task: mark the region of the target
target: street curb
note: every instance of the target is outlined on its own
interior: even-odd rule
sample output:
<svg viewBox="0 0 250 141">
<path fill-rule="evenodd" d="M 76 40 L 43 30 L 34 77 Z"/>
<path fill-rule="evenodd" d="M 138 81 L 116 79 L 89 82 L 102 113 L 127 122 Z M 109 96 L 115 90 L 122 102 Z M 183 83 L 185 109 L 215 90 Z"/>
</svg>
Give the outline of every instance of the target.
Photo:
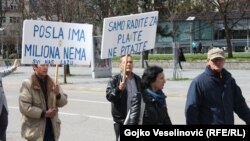
<svg viewBox="0 0 250 141">
<path fill-rule="evenodd" d="M 238 70 L 236 69 L 243 70 L 250 70 L 250 62 L 226 62 L 224 67 L 227 69 L 233 69 Z M 186 69 L 204 69 L 206 67 L 207 63 L 208 62 L 182 62 L 182 67 Z M 164 61 L 161 60 L 157 61 L 148 61 L 148 64 L 151 65 L 156 65 L 160 66 L 164 68 L 173 68 L 173 64 L 174 65 L 172 61 Z M 139 61 L 134 61 L 133 64 L 135 68 L 140 68 L 142 63 Z M 115 68 L 115 66 L 119 66 L 119 62 L 112 62 L 112 64 Z"/>
</svg>

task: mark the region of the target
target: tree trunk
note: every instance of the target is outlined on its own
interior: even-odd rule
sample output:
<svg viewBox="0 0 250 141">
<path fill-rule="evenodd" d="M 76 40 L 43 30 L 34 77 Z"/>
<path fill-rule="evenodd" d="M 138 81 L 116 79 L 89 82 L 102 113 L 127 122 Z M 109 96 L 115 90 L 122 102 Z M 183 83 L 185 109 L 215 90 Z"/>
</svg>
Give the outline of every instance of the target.
<svg viewBox="0 0 250 141">
<path fill-rule="evenodd" d="M 69 65 L 65 65 L 65 69 L 66 75 L 72 75 L 70 73 L 70 69 Z"/>
<path fill-rule="evenodd" d="M 231 29 L 229 29 L 227 20 L 227 16 L 225 15 L 224 14 L 223 18 L 225 30 L 227 45 L 228 49 L 227 47 L 228 51 L 228 58 L 233 58 L 232 50 L 231 37 L 232 39 L 231 33 Z"/>
<path fill-rule="evenodd" d="M 70 75 L 70 70 L 69 65 L 64 65 L 64 82 L 66 85 L 67 81 L 67 77 L 66 79 L 67 75 Z"/>
</svg>

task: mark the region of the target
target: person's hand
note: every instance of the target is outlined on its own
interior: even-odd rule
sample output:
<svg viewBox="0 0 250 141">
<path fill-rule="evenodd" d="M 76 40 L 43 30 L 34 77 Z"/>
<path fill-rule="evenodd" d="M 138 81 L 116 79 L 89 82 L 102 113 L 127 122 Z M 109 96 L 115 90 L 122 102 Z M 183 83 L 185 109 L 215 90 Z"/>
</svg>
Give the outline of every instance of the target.
<svg viewBox="0 0 250 141">
<path fill-rule="evenodd" d="M 125 82 L 120 82 L 119 86 L 119 90 L 123 90 L 127 87 L 126 86 Z"/>
<path fill-rule="evenodd" d="M 60 87 L 57 83 L 55 86 L 54 92 L 56 96 L 60 94 Z"/>
<path fill-rule="evenodd" d="M 16 58 L 13 64 L 13 66 L 17 68 L 20 64 L 19 60 L 17 59 Z"/>
<path fill-rule="evenodd" d="M 58 111 L 58 108 L 50 108 L 46 111 L 45 116 L 47 118 L 51 118 L 55 116 Z"/>
</svg>

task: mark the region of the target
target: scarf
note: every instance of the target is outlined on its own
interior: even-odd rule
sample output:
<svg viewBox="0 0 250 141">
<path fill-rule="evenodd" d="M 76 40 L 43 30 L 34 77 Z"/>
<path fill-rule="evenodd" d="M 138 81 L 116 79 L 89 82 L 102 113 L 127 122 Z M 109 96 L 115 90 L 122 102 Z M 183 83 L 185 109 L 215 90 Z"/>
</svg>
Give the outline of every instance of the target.
<svg viewBox="0 0 250 141">
<path fill-rule="evenodd" d="M 161 90 L 156 92 L 152 91 L 152 90 L 148 88 L 144 90 L 144 93 L 151 97 L 153 97 L 156 101 L 158 103 L 162 106 L 165 106 L 166 104 L 165 100 L 166 96 L 165 95 Z"/>
</svg>

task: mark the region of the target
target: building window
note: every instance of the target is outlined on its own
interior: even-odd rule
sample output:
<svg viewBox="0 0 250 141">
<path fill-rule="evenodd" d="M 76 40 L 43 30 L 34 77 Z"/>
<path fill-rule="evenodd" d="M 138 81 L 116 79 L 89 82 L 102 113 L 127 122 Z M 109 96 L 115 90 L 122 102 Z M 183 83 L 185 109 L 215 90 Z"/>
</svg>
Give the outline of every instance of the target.
<svg viewBox="0 0 250 141">
<path fill-rule="evenodd" d="M 2 23 L 6 23 L 6 17 L 2 17 Z"/>
<path fill-rule="evenodd" d="M 19 23 L 20 19 L 19 17 L 10 17 L 10 23 Z"/>
<path fill-rule="evenodd" d="M 17 5 L 13 4 L 11 4 L 10 7 L 10 9 L 15 10 L 17 9 Z"/>
<path fill-rule="evenodd" d="M 12 10 L 17 10 L 18 8 L 18 2 L 15 0 L 13 1 L 9 4 L 9 8 Z"/>
</svg>

